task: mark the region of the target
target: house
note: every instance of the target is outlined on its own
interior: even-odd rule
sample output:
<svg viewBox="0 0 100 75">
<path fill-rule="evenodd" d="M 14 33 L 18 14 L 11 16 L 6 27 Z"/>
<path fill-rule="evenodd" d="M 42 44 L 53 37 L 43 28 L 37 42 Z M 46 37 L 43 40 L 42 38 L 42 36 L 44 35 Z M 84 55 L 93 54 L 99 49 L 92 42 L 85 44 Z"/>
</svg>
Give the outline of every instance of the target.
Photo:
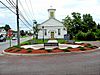
<svg viewBox="0 0 100 75">
<path fill-rule="evenodd" d="M 38 39 L 44 39 L 42 38 L 47 39 L 58 39 L 61 38 L 59 39 L 64 38 L 64 35 L 67 34 L 67 30 L 64 26 L 62 22 L 61 22 L 55 18 L 55 13 L 56 9 L 48 9 L 49 17 L 49 19 L 48 19 L 39 25 L 38 27 L 40 30 L 38 33 Z"/>
<path fill-rule="evenodd" d="M 2 35 L 6 36 L 6 29 L 5 31 L 4 27 L 0 27 L 0 35 Z"/>
</svg>

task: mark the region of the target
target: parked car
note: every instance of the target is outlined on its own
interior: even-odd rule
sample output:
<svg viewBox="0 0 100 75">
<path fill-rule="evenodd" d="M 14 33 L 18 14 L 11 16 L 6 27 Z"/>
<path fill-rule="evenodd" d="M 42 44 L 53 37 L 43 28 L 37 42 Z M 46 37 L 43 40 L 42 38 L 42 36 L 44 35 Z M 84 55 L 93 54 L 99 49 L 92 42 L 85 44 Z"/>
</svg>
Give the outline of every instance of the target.
<svg viewBox="0 0 100 75">
<path fill-rule="evenodd" d="M 17 40 L 17 38 L 15 37 L 13 37 L 12 40 Z"/>
<path fill-rule="evenodd" d="M 0 42 L 2 42 L 6 41 L 6 37 L 1 35 L 0 38 Z"/>
</svg>

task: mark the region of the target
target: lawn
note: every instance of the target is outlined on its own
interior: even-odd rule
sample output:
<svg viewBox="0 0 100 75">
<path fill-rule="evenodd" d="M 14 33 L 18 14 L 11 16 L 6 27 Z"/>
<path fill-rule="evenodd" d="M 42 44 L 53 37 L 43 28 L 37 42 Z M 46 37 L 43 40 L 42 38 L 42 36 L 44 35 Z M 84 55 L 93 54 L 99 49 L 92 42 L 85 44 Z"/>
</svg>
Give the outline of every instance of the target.
<svg viewBox="0 0 100 75">
<path fill-rule="evenodd" d="M 36 38 L 30 40 L 20 43 L 23 44 L 35 44 L 33 43 L 37 44 L 41 44 L 49 42 L 48 41 L 48 39 L 45 39 L 43 42 L 43 39 L 34 39 Z M 58 41 L 58 43 L 64 43 L 67 42 L 63 39 L 57 39 Z"/>
</svg>

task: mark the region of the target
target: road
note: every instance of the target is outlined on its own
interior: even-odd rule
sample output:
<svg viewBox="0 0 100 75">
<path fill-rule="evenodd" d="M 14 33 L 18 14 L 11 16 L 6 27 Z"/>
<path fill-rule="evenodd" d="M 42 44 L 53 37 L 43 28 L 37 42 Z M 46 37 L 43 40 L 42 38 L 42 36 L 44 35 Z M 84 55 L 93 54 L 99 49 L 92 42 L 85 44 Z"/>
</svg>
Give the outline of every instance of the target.
<svg viewBox="0 0 100 75">
<path fill-rule="evenodd" d="M 8 40 L 5 42 L 0 42 L 0 52 L 1 52 L 6 49 L 10 47 L 10 41 Z M 22 38 L 21 37 L 20 42 L 22 42 L 33 38 L 31 37 L 27 37 L 26 38 Z M 11 43 L 12 46 L 17 45 L 17 40 L 12 40 Z"/>
<path fill-rule="evenodd" d="M 86 53 L 80 53 L 76 54 L 74 53 L 61 55 L 57 55 L 43 56 L 12 56 L 8 55 L 0 56 L 0 75 L 100 75 L 100 49 L 98 49 L 98 51 Z M 95 42 L 95 46 L 96 45 L 100 47 L 100 42 Z M 94 42 L 90 42 L 93 44 L 94 44 Z"/>
</svg>

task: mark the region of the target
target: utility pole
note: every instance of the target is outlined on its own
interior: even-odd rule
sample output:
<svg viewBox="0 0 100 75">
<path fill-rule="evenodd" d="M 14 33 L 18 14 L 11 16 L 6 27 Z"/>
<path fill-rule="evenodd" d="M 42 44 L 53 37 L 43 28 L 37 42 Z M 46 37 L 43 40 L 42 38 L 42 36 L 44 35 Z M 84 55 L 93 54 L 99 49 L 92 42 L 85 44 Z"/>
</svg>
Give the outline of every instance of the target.
<svg viewBox="0 0 100 75">
<path fill-rule="evenodd" d="M 16 0 L 16 9 L 17 21 L 17 44 L 20 48 L 20 36 L 19 23 L 19 11 L 18 4 L 18 0 Z"/>
</svg>

